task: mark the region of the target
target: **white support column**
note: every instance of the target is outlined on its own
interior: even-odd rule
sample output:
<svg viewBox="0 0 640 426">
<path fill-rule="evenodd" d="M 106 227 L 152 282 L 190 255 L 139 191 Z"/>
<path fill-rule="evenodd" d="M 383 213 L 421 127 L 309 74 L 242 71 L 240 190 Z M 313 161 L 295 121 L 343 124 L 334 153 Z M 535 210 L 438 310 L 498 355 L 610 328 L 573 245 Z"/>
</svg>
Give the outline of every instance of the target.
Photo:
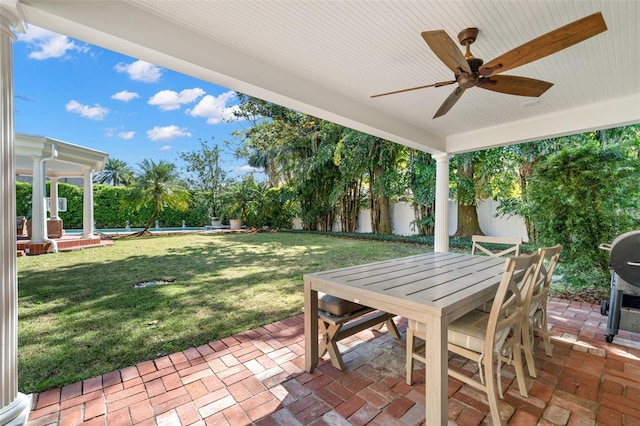
<svg viewBox="0 0 640 426">
<path fill-rule="evenodd" d="M 94 233 L 93 225 L 94 223 L 94 212 L 93 189 L 93 181 L 92 176 L 93 170 L 87 169 L 84 174 L 84 186 L 83 209 L 83 229 L 82 238 L 92 238 Z"/>
<path fill-rule="evenodd" d="M 58 178 L 52 177 L 50 179 L 50 218 L 55 220 L 59 219 L 58 214 Z"/>
<path fill-rule="evenodd" d="M 31 242 L 36 243 L 44 242 L 47 237 L 46 204 L 46 187 L 44 165 L 40 158 L 34 158 L 32 170 L 33 177 L 32 182 L 32 197 L 31 232 Z"/>
<path fill-rule="evenodd" d="M 431 155 L 436 161 L 436 184 L 435 207 L 434 251 L 439 252 L 449 252 L 448 220 L 449 194 L 449 155 L 445 153 Z"/>
<path fill-rule="evenodd" d="M 30 408 L 30 397 L 18 392 L 18 321 L 18 307 L 16 247 L 15 158 L 13 107 L 13 80 L 12 41 L 14 37 L 12 30 L 19 20 L 13 12 L 0 5 L 0 206 L 0 260 L 1 264 L 0 271 L 0 425 L 19 425 L 26 424 Z"/>
</svg>

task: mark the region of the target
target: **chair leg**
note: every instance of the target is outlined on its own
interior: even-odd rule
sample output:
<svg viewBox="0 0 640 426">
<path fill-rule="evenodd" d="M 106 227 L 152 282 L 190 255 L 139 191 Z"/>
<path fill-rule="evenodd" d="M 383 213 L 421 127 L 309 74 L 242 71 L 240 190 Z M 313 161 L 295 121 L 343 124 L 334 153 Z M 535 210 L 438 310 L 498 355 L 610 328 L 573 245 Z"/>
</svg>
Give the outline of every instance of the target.
<svg viewBox="0 0 640 426">
<path fill-rule="evenodd" d="M 535 378 L 537 377 L 537 375 L 533 353 L 534 353 L 533 344 L 533 337 L 534 339 L 533 329 L 528 317 L 523 321 L 522 328 L 522 347 L 524 351 L 528 370 L 530 377 Z"/>
<path fill-rule="evenodd" d="M 543 309 L 542 312 L 541 325 L 540 332 L 542 336 L 544 342 L 545 350 L 546 355 L 550 357 L 553 355 L 553 352 L 548 331 L 547 318 L 547 314 L 546 309 Z"/>
<path fill-rule="evenodd" d="M 406 381 L 408 385 L 412 385 L 413 362 L 414 360 L 413 356 L 414 348 L 414 332 L 412 328 L 407 328 L 406 333 Z"/>
<path fill-rule="evenodd" d="M 487 399 L 489 404 L 492 421 L 494 426 L 501 426 L 502 424 L 500 416 L 496 394 L 497 390 L 496 389 L 495 374 L 496 372 L 492 366 L 485 363 L 484 368 L 484 378 L 487 396 Z"/>
<path fill-rule="evenodd" d="M 517 343 L 514 347 L 513 352 L 514 364 L 516 372 L 516 377 L 517 381 L 520 391 L 521 396 L 528 398 L 528 393 L 526 388 L 526 384 L 524 378 L 524 372 L 522 360 L 522 347 Z"/>
</svg>

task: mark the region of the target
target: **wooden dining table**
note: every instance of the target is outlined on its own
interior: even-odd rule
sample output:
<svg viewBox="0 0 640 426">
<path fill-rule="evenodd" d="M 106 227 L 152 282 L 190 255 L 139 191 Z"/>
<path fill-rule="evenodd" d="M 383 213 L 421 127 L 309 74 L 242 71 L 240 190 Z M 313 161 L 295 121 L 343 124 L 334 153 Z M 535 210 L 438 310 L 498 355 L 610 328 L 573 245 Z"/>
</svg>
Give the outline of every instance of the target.
<svg viewBox="0 0 640 426">
<path fill-rule="evenodd" d="M 417 255 L 304 275 L 305 371 L 312 372 L 318 363 L 318 291 L 380 310 L 425 323 L 429 344 L 425 345 L 427 362 L 425 366 L 426 406 L 425 425 L 447 424 L 448 357 L 447 336 L 448 323 L 467 313 L 493 297 L 501 279 L 505 262 L 504 258 L 444 252 L 433 252 Z"/>
</svg>

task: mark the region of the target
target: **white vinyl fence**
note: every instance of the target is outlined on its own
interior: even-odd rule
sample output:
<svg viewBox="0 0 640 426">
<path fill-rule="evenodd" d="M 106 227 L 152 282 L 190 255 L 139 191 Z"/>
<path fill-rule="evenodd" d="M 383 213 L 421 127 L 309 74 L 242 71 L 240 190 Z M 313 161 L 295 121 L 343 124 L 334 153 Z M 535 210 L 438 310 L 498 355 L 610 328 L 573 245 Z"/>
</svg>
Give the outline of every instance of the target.
<svg viewBox="0 0 640 426">
<path fill-rule="evenodd" d="M 524 242 L 528 241 L 525 224 L 521 217 L 496 217 L 496 210 L 499 203 L 491 199 L 484 200 L 477 208 L 480 226 L 482 230 L 485 234 L 490 236 L 513 237 L 522 237 Z M 403 202 L 391 204 L 392 233 L 399 235 L 415 235 L 417 232 L 413 223 L 415 216 L 411 203 Z M 367 233 L 373 232 L 372 231 L 369 209 L 361 209 L 358 216 L 356 232 Z M 456 231 L 457 225 L 457 203 L 454 201 L 449 201 L 449 235 L 453 235 Z M 294 221 L 294 229 L 301 229 L 302 226 L 300 218 Z M 333 231 L 341 231 L 341 226 L 339 220 L 334 223 Z"/>
</svg>

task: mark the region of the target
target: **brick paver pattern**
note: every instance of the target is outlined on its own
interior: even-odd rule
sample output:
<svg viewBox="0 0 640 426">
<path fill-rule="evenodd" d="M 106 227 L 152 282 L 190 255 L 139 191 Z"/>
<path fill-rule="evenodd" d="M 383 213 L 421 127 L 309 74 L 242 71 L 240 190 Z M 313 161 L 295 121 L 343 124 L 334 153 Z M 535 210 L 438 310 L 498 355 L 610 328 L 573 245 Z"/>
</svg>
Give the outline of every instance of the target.
<svg viewBox="0 0 640 426">
<path fill-rule="evenodd" d="M 33 395 L 33 407 L 28 424 L 32 426 L 53 425 L 331 425 L 419 425 L 424 423 L 425 386 L 423 364 L 416 363 L 413 386 L 407 386 L 404 376 L 405 341 L 394 339 L 384 332 L 366 330 L 340 343 L 347 369 L 339 372 L 325 359 L 312 374 L 304 372 L 304 335 L 303 316 L 299 315 L 263 327 L 72 384 Z M 520 397 L 512 366 L 503 369 L 504 400 L 499 400 L 502 423 L 512 425 L 640 425 L 640 334 L 621 330 L 611 345 L 604 340 L 607 318 L 601 315 L 599 306 L 551 298 L 549 302 L 549 320 L 554 356 L 547 358 L 541 341 L 537 337 L 535 358 L 538 378 L 527 378 L 528 398 Z M 459 425 L 489 424 L 491 420 L 486 396 L 474 389 L 449 377 L 448 417 Z M 477 374 L 477 365 L 452 356 L 449 365 L 470 375 Z M 396 321 L 402 332 L 406 327 L 406 321 L 398 317 Z"/>
</svg>

